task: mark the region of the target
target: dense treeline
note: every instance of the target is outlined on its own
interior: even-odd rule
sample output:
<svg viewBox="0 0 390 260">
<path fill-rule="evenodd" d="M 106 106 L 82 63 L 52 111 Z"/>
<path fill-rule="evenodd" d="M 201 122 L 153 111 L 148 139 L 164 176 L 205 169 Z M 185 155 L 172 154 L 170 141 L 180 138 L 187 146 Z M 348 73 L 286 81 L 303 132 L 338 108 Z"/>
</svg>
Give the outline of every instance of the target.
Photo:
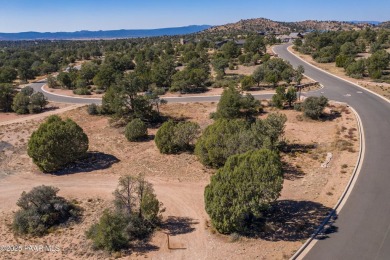
<svg viewBox="0 0 390 260">
<path fill-rule="evenodd" d="M 295 41 L 295 48 L 299 51 L 305 54 L 310 54 L 317 62 L 326 63 L 335 62 L 337 67 L 343 67 L 347 75 L 356 78 L 370 77 L 375 80 L 380 80 L 390 82 L 390 78 L 388 69 L 390 60 L 390 53 L 385 50 L 390 48 L 390 30 L 384 29 L 376 30 L 366 29 L 359 31 L 320 32 L 314 32 L 306 35 L 304 41 L 300 40 Z"/>
</svg>

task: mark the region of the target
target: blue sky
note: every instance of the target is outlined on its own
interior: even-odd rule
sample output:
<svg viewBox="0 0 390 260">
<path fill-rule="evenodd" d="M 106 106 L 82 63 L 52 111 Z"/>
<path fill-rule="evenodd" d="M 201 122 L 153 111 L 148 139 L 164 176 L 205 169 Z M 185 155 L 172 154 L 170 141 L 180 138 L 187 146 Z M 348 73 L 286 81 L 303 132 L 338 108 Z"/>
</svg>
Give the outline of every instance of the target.
<svg viewBox="0 0 390 260">
<path fill-rule="evenodd" d="M 297 21 L 309 19 L 326 20 L 366 20 L 385 21 L 390 20 L 390 0 L 268 0 L 207 0 L 125 0 L 0 0 L 0 32 L 38 31 L 42 32 L 89 30 L 129 29 L 139 29 L 173 27 L 197 24 L 219 25 L 244 19 L 263 17 L 279 21 Z"/>
</svg>

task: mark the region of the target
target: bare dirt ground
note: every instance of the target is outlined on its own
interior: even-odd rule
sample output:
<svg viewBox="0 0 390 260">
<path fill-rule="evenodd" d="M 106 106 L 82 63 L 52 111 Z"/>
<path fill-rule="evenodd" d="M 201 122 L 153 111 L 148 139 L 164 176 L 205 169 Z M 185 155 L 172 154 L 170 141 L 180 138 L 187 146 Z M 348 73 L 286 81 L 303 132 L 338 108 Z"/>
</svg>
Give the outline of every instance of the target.
<svg viewBox="0 0 390 260">
<path fill-rule="evenodd" d="M 45 117 L 49 115 L 61 113 L 65 111 L 73 109 L 80 106 L 81 105 L 75 105 L 63 103 L 60 103 L 50 102 L 42 113 L 37 114 L 33 114 L 19 115 L 15 113 L 12 112 L 8 113 L 0 113 L 0 125 L 4 125 L 14 123 L 27 121 L 25 120 L 32 120 L 38 118 Z"/>
<path fill-rule="evenodd" d="M 319 63 L 314 60 L 310 55 L 305 55 L 296 51 L 292 49 L 290 45 L 289 50 L 301 58 L 313 65 L 331 73 L 338 76 L 342 78 L 350 81 L 366 88 L 390 100 L 390 84 L 386 83 L 382 83 L 374 82 L 368 78 L 360 79 L 355 79 L 346 75 L 344 69 L 336 67 L 335 63 Z"/>
<path fill-rule="evenodd" d="M 355 117 L 346 107 L 337 106 L 329 108 L 339 112 L 328 116 L 325 121 L 314 121 L 301 118 L 299 112 L 288 110 L 280 111 L 288 116 L 286 128 L 287 152 L 282 154 L 286 169 L 284 186 L 282 194 L 273 211 L 269 213 L 273 220 L 267 223 L 268 231 L 255 238 L 240 237 L 235 243 L 231 236 L 216 235 L 208 223 L 208 217 L 204 209 L 203 191 L 214 171 L 203 167 L 194 155 L 187 153 L 176 155 L 160 155 L 152 139 L 158 129 L 149 129 L 150 140 L 139 143 L 128 142 L 123 135 L 123 129 L 110 128 L 107 117 L 89 116 L 84 107 L 65 112 L 60 116 L 72 118 L 82 127 L 89 137 L 90 143 L 90 151 L 94 151 L 98 158 L 91 169 L 78 169 L 58 175 L 46 175 L 41 173 L 26 154 L 26 145 L 29 137 L 44 119 L 40 119 L 0 126 L 0 225 L 1 245 L 52 245 L 60 247 L 60 252 L 37 252 L 26 250 L 19 252 L 0 252 L 0 259 L 105 259 L 117 257 L 136 259 L 285 259 L 291 256 L 311 234 L 338 199 L 350 177 L 357 159 L 358 144 Z M 131 251 L 124 252 L 111 256 L 100 251 L 94 251 L 85 236 L 85 232 L 92 223 L 96 222 L 104 208 L 109 206 L 118 178 L 123 174 L 137 174 L 144 173 L 149 181 L 153 183 L 157 196 L 166 208 L 163 227 L 145 244 L 134 246 Z M 75 200 L 84 210 L 81 222 L 62 227 L 42 238 L 23 238 L 14 236 L 11 229 L 12 215 L 17 208 L 16 202 L 22 192 L 42 184 L 60 187 L 60 195 Z M 208 113 L 215 111 L 217 103 L 194 103 L 190 104 L 169 104 L 162 107 L 163 114 L 198 122 L 203 128 L 212 123 Z M 333 157 L 327 169 L 319 166 L 325 159 L 327 152 L 333 152 Z M 170 234 L 170 249 L 168 246 L 166 233 Z M 268 113 L 273 109 L 267 108 Z"/>
</svg>

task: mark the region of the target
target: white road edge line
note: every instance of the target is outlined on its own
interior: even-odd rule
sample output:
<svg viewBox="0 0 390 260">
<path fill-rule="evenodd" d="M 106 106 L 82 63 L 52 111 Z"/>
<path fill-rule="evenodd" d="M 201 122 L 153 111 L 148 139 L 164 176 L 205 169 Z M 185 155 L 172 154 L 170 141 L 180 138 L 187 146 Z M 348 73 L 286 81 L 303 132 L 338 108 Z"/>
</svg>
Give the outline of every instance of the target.
<svg viewBox="0 0 390 260">
<path fill-rule="evenodd" d="M 293 55 L 300 60 L 305 63 L 312 67 L 321 71 L 329 75 L 339 79 L 343 81 L 354 85 L 355 86 L 360 88 L 361 89 L 365 90 L 389 103 L 390 103 L 390 100 L 382 96 L 377 93 L 362 86 L 361 86 L 358 84 L 348 80 L 340 77 L 331 73 L 320 68 L 315 66 L 316 65 L 311 64 L 303 59 L 292 52 L 289 49 L 292 45 L 287 48 L 287 50 L 288 52 Z M 274 49 L 275 45 L 272 49 L 273 53 L 274 51 Z"/>
<path fill-rule="evenodd" d="M 290 259 L 292 260 L 299 259 L 303 259 L 304 257 L 317 242 L 317 240 L 313 240 L 335 214 L 340 212 L 343 207 L 348 199 L 351 193 L 360 173 L 361 169 L 362 161 L 364 160 L 365 150 L 365 138 L 364 129 L 359 115 L 355 109 L 346 103 L 340 102 L 335 103 L 346 104 L 353 112 L 357 120 L 360 140 L 359 143 L 360 146 L 358 158 L 352 175 L 343 193 L 331 212 L 322 223 L 318 229 L 311 236 Z M 303 62 L 319 70 L 344 81 L 352 84 L 373 94 L 390 103 L 390 100 L 389 100 L 374 92 L 359 85 L 323 70 L 311 64 L 299 57 L 293 53 L 287 48 L 288 52 L 289 52 Z M 273 46 L 272 50 L 275 54 L 274 47 Z"/>
<path fill-rule="evenodd" d="M 52 93 L 48 91 L 47 91 L 43 88 L 48 84 L 44 84 L 41 88 L 42 91 L 48 94 L 61 97 L 69 98 L 73 98 L 85 100 L 99 100 L 99 101 L 103 99 L 100 98 L 86 98 L 80 97 L 70 96 L 58 94 Z"/>
<path fill-rule="evenodd" d="M 324 220 L 319 227 L 311 236 L 298 250 L 290 259 L 291 260 L 299 259 L 303 259 L 307 254 L 314 246 L 318 241 L 314 239 L 334 215 L 339 213 L 344 206 L 348 199 L 355 185 L 361 170 L 362 161 L 364 160 L 365 150 L 365 138 L 364 129 L 359 115 L 354 108 L 350 106 L 346 103 L 340 102 L 334 102 L 337 103 L 347 105 L 351 109 L 355 116 L 357 120 L 358 127 L 359 133 L 359 147 L 360 145 L 359 153 L 355 167 L 352 175 L 344 191 L 336 204 L 331 212 Z"/>
</svg>

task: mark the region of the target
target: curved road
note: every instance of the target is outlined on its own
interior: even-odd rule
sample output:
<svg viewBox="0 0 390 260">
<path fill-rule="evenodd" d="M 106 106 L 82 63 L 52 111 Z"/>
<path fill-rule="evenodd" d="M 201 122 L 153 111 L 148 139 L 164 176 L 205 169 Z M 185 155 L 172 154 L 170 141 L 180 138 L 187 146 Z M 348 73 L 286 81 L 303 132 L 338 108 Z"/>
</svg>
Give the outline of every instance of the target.
<svg viewBox="0 0 390 260">
<path fill-rule="evenodd" d="M 47 83 L 43 80 L 29 85 L 36 91 L 42 92 L 47 97 L 49 101 L 56 102 L 64 103 L 81 104 L 90 104 L 92 103 L 101 104 L 101 99 L 97 98 L 82 98 L 66 96 L 55 95 L 45 91 L 42 91 L 42 87 Z M 217 95 L 215 96 L 194 96 L 172 97 L 164 97 L 163 99 L 170 103 L 191 102 L 217 102 L 221 97 Z M 272 97 L 272 94 L 257 94 L 252 95 L 258 99 L 266 99 Z"/>
<path fill-rule="evenodd" d="M 330 99 L 347 103 L 356 109 L 361 119 L 365 137 L 365 156 L 361 166 L 360 174 L 348 199 L 338 215 L 337 219 L 334 224 L 338 231 L 329 235 L 328 239 L 318 241 L 305 257 L 305 259 L 390 259 L 390 149 L 390 116 L 390 103 L 369 92 L 321 71 L 305 63 L 287 51 L 287 45 L 281 45 L 274 48 L 281 58 L 289 61 L 294 66 L 303 65 L 305 69 L 305 74 L 324 85 L 324 87 L 320 92 Z"/>
<path fill-rule="evenodd" d="M 310 93 L 310 95 L 324 95 L 330 99 L 347 103 L 356 109 L 361 118 L 365 137 L 365 156 L 361 166 L 360 174 L 351 193 L 333 225 L 337 228 L 337 232 L 329 234 L 329 238 L 317 241 L 305 257 L 307 259 L 390 259 L 390 146 L 390 117 L 390 103 L 367 91 L 315 68 L 305 63 L 287 51 L 288 45 L 280 45 L 274 48 L 281 58 L 289 61 L 293 66 L 304 65 L 306 75 L 323 84 L 324 88 Z M 79 103 L 100 103 L 100 99 L 81 99 L 69 97 L 61 97 L 47 93 L 45 93 L 49 100 L 56 102 Z M 220 96 L 202 97 L 188 97 L 166 98 L 167 102 L 193 102 L 218 101 Z M 31 85 L 35 90 L 40 91 L 44 83 L 40 82 Z M 268 98 L 272 95 L 257 95 L 256 98 Z"/>
</svg>

